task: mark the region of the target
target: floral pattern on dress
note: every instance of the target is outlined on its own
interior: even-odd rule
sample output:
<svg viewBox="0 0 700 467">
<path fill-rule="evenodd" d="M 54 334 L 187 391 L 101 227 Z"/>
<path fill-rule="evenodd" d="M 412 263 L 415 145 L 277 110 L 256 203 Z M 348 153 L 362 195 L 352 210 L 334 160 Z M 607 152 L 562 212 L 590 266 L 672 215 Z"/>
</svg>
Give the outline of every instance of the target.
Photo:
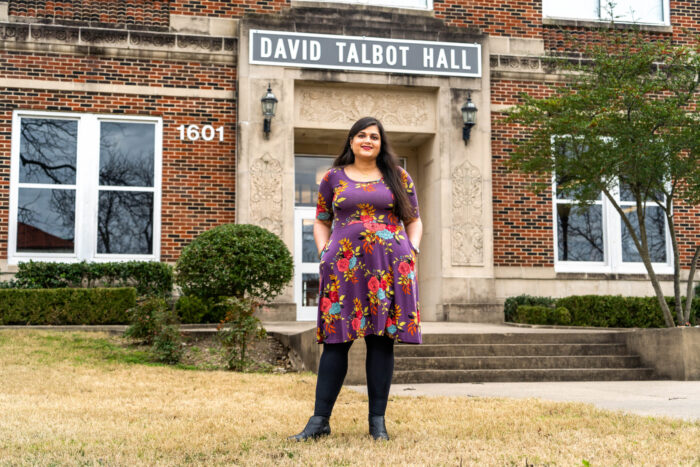
<svg viewBox="0 0 700 467">
<path fill-rule="evenodd" d="M 406 234 L 404 225 L 392 212 L 394 196 L 382 179 L 372 182 L 357 182 L 348 178 L 342 167 L 333 167 L 322 178 L 319 190 L 316 217 L 324 221 L 331 221 L 331 236 L 321 253 L 317 337 L 319 343 L 338 343 L 356 339 L 371 334 L 386 335 L 399 342 L 418 344 L 422 342 L 418 290 L 415 272 L 415 255 Z M 413 220 L 420 218 L 415 188 L 410 175 L 400 167 L 402 182 L 413 208 Z"/>
</svg>

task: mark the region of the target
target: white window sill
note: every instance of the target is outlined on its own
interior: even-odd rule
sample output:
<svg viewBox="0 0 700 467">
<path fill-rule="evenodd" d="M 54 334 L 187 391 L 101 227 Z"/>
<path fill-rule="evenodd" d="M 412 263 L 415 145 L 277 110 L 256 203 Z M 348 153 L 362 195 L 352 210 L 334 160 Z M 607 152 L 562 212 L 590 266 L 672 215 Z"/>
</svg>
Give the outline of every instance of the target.
<svg viewBox="0 0 700 467">
<path fill-rule="evenodd" d="M 595 20 L 589 19 L 583 20 L 564 18 L 543 17 L 542 22 L 543 25 L 558 26 L 583 27 L 585 28 L 598 29 L 608 28 L 611 23 L 607 20 Z M 615 22 L 613 26 L 617 29 L 629 29 L 637 27 L 642 31 L 666 33 L 673 33 L 673 26 L 662 24 L 651 24 L 620 22 Z"/>
<path fill-rule="evenodd" d="M 393 13 L 395 12 L 409 14 L 418 14 L 423 13 L 429 16 L 433 16 L 433 8 L 431 0 L 428 7 L 395 6 L 385 5 L 376 5 L 365 3 L 360 3 L 353 0 L 319 1 L 313 0 L 291 0 L 291 8 L 333 8 L 356 9 L 370 10 L 374 12 L 381 11 Z"/>
</svg>

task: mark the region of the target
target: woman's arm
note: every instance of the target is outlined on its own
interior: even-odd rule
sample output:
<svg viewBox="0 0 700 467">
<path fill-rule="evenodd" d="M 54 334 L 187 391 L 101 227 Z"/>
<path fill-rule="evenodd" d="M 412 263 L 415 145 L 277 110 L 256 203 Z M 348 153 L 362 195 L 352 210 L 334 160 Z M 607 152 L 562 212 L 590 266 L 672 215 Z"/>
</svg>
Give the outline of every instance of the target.
<svg viewBox="0 0 700 467">
<path fill-rule="evenodd" d="M 331 233 L 331 229 L 332 221 L 324 221 L 319 219 L 315 219 L 313 230 L 314 240 L 316 244 L 319 257 L 322 251 L 330 237 Z"/>
<path fill-rule="evenodd" d="M 405 226 L 406 233 L 411 243 L 414 247 L 419 249 L 423 230 L 422 222 L 419 218 Z"/>
</svg>

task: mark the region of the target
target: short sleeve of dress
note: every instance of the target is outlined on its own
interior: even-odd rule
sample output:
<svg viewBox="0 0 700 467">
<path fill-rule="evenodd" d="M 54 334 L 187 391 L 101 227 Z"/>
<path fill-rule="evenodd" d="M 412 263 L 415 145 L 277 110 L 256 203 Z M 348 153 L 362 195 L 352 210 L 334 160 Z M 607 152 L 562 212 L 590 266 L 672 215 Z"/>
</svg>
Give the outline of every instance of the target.
<svg viewBox="0 0 700 467">
<path fill-rule="evenodd" d="M 329 170 L 324 176 L 321 181 L 319 187 L 316 215 L 316 219 L 324 221 L 331 221 L 333 218 L 333 211 L 332 207 L 333 197 L 333 187 L 330 178 L 331 171 Z"/>
<path fill-rule="evenodd" d="M 413 209 L 413 213 L 411 218 L 408 223 L 412 222 L 419 219 L 420 217 L 417 195 L 415 186 L 413 181 L 407 171 L 401 168 L 401 172 L 402 178 L 403 183 L 409 198 L 410 203 Z"/>
</svg>

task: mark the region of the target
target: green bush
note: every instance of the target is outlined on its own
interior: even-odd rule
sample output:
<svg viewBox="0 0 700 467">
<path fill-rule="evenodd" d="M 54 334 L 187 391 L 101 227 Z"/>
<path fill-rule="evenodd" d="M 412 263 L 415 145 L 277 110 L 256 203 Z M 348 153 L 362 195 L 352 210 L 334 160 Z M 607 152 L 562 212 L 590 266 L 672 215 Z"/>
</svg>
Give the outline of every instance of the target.
<svg viewBox="0 0 700 467">
<path fill-rule="evenodd" d="M 258 304 L 249 299 L 241 299 L 234 297 L 229 297 L 219 304 L 226 309 L 226 314 L 219 327 L 218 338 L 222 345 L 227 351 L 226 361 L 230 370 L 243 370 L 252 362 L 246 356 L 247 344 L 254 338 L 260 339 L 266 337 L 266 332 L 259 319 L 253 316 Z"/>
<path fill-rule="evenodd" d="M 147 344 L 152 344 L 163 326 L 177 323 L 177 320 L 171 307 L 165 299 L 158 297 L 150 297 L 141 299 L 132 309 L 128 310 L 128 314 L 130 325 L 125 332 L 125 337 L 129 337 L 137 339 L 143 339 Z"/>
<path fill-rule="evenodd" d="M 515 322 L 542 325 L 567 325 L 571 323 L 571 316 L 568 310 L 563 307 L 552 307 L 540 305 L 522 305 L 517 308 L 515 316 Z"/>
<path fill-rule="evenodd" d="M 292 278 L 293 264 L 291 255 L 285 244 L 274 234 L 258 226 L 243 224 L 226 224 L 214 228 L 200 235 L 184 248 L 176 266 L 176 280 L 182 289 L 184 295 L 217 299 L 230 296 L 242 297 L 246 296 L 266 302 L 278 295 Z"/>
<path fill-rule="evenodd" d="M 225 308 L 214 303 L 212 299 L 201 298 L 196 296 L 188 296 L 184 295 L 179 297 L 175 305 L 175 310 L 181 323 L 219 323 L 224 317 L 226 312 Z"/>
<path fill-rule="evenodd" d="M 603 295 L 576 295 L 557 299 L 542 297 L 519 296 L 510 298 L 510 304 L 521 302 L 530 302 L 517 307 L 515 313 L 511 313 L 509 321 L 513 321 L 533 324 L 555 324 L 581 326 L 630 328 L 628 327 L 650 328 L 665 327 L 664 318 L 656 297 L 630 297 Z M 695 324 L 700 316 L 700 298 L 694 298 L 691 310 L 691 324 Z M 673 297 L 666 297 L 667 302 L 672 311 L 675 301 Z M 564 308 L 566 312 L 557 313 L 557 310 Z M 675 321 L 676 316 L 672 313 Z"/>
<path fill-rule="evenodd" d="M 515 317 L 518 307 L 522 305 L 553 307 L 555 304 L 555 299 L 547 297 L 543 297 L 531 296 L 526 294 L 507 298 L 504 305 L 504 309 L 505 321 L 513 321 Z"/>
<path fill-rule="evenodd" d="M 173 283 L 173 268 L 166 263 L 142 261 L 91 263 L 84 262 L 73 263 L 38 262 L 31 261 L 18 264 L 18 269 L 11 286 L 18 288 L 43 288 L 52 289 L 57 288 L 106 287 L 117 287 L 134 286 L 139 295 L 157 295 L 166 296 L 171 294 Z"/>
<path fill-rule="evenodd" d="M 156 335 L 151 348 L 151 354 L 156 361 L 169 364 L 174 364 L 179 363 L 183 355 L 182 338 L 178 325 L 165 325 L 159 329 Z"/>
<path fill-rule="evenodd" d="M 9 325 L 72 325 L 123 324 L 128 322 L 127 310 L 135 306 L 136 300 L 136 292 L 134 288 L 107 288 L 85 289 L 64 288 L 60 289 L 0 289 L 0 324 Z"/>
</svg>

